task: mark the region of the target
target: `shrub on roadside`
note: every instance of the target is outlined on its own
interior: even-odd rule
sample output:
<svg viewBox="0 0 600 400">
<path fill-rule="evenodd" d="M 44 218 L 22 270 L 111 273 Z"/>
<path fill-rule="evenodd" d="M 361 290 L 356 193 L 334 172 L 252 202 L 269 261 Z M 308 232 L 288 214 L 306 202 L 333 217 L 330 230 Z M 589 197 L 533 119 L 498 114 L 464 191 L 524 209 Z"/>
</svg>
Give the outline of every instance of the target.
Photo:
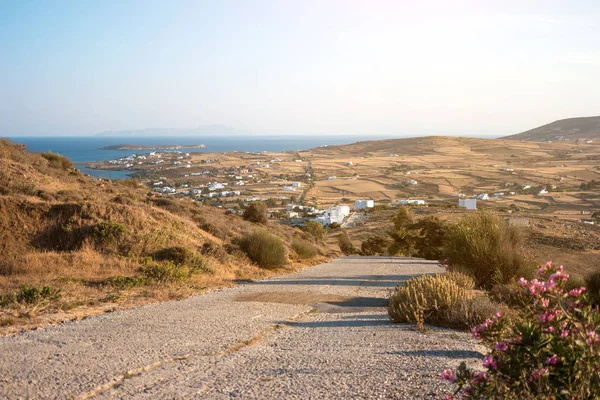
<svg viewBox="0 0 600 400">
<path fill-rule="evenodd" d="M 481 339 L 492 348 L 483 361 L 484 371 L 468 369 L 463 361 L 457 372 L 450 370 L 443 371 L 441 378 L 459 385 L 457 391 L 447 399 L 480 399 L 484 398 L 519 399 L 595 399 L 600 391 L 600 370 L 597 365 L 600 358 L 600 314 L 591 306 L 585 287 L 564 290 L 568 277 L 560 267 L 548 263 L 538 270 L 536 278 L 529 281 L 523 278 L 519 279 L 520 287 L 515 294 L 515 302 L 519 304 L 519 318 L 513 320 L 499 313 L 472 330 L 473 336 Z"/>
<path fill-rule="evenodd" d="M 406 207 L 401 207 L 392 220 L 394 226 L 389 232 L 392 242 L 388 249 L 389 255 L 397 255 L 414 256 L 437 260 L 442 259 L 442 248 L 446 230 L 446 224 L 435 217 L 431 217 L 425 218 L 415 221 L 410 210 Z"/>
<path fill-rule="evenodd" d="M 341 251 L 346 255 L 351 255 L 356 253 L 356 250 L 353 245 L 347 233 L 343 232 L 338 235 L 338 244 L 340 248 Z"/>
<path fill-rule="evenodd" d="M 448 312 L 454 303 L 466 300 L 472 297 L 467 290 L 461 287 L 453 280 L 446 277 L 442 274 L 433 276 L 427 275 L 412 278 L 405 282 L 403 286 L 397 287 L 396 291 L 389 300 L 388 309 L 388 314 L 392 322 L 405 322 L 416 325 L 421 330 L 425 323 L 434 324 L 438 324 L 443 323 Z"/>
<path fill-rule="evenodd" d="M 458 329 L 470 329 L 480 324 L 497 313 L 502 310 L 503 306 L 484 295 L 480 295 L 470 298 L 464 299 L 460 299 L 451 304 L 447 312 L 444 316 L 440 325 L 446 327 Z"/>
<path fill-rule="evenodd" d="M 309 259 L 314 257 L 318 254 L 316 247 L 312 244 L 304 240 L 300 239 L 293 239 L 291 246 L 296 253 L 300 259 Z"/>
<path fill-rule="evenodd" d="M 18 291 L 5 295 L 0 295 L 0 307 L 5 307 L 14 304 L 19 304 L 31 306 L 38 306 L 59 300 L 61 296 L 60 290 L 46 286 L 39 288 L 30 285 L 26 285 L 21 287 Z"/>
<path fill-rule="evenodd" d="M 251 233 L 242 236 L 239 243 L 241 248 L 253 262 L 262 268 L 269 269 L 280 267 L 286 264 L 287 260 L 287 253 L 286 248 L 282 240 L 278 237 L 261 228 Z"/>
<path fill-rule="evenodd" d="M 505 224 L 500 217 L 485 212 L 466 216 L 455 224 L 449 226 L 444 241 L 443 253 L 450 260 L 451 264 L 467 272 L 473 276 L 478 287 L 489 288 L 496 284 L 508 283 L 520 276 L 531 277 L 535 269 L 535 265 L 532 259 L 523 252 L 524 237 L 519 228 Z"/>
<path fill-rule="evenodd" d="M 585 286 L 588 292 L 589 299 L 593 306 L 600 306 L 600 271 L 598 272 L 594 272 L 590 274 L 585 277 Z"/>
<path fill-rule="evenodd" d="M 458 286 L 467 290 L 471 290 L 475 288 L 475 283 L 474 279 L 470 276 L 464 273 L 456 271 L 449 271 L 444 274 L 445 277 L 455 282 Z"/>
<path fill-rule="evenodd" d="M 244 219 L 250 222 L 263 224 L 267 224 L 267 207 L 265 203 L 261 201 L 257 201 L 251 203 L 244 211 L 243 215 L 243 219 Z"/>
<path fill-rule="evenodd" d="M 366 256 L 383 255 L 387 255 L 390 242 L 386 236 L 380 235 L 374 235 L 364 240 L 361 244 L 361 249 L 362 253 Z"/>
<path fill-rule="evenodd" d="M 165 261 L 160 263 L 149 263 L 141 269 L 141 271 L 145 277 L 159 283 L 171 283 L 182 282 L 190 278 L 191 274 L 189 269 L 183 266 L 175 264 L 174 262 L 169 261 Z"/>
</svg>

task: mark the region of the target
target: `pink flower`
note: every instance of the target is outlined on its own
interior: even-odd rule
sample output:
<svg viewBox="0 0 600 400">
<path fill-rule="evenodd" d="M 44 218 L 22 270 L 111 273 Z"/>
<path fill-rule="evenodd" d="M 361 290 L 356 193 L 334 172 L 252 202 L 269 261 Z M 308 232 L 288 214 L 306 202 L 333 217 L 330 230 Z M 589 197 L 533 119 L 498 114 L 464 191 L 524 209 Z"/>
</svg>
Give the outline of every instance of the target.
<svg viewBox="0 0 600 400">
<path fill-rule="evenodd" d="M 549 304 L 549 299 L 542 299 L 542 306 L 543 308 L 547 308 Z"/>
<path fill-rule="evenodd" d="M 493 357 L 494 356 L 488 355 L 484 357 L 483 362 L 483 366 L 492 370 L 494 370 L 497 368 L 497 364 Z"/>
<path fill-rule="evenodd" d="M 553 356 L 547 358 L 546 360 L 546 364 L 548 365 L 552 365 L 553 366 L 558 364 L 559 362 L 558 356 L 555 354 L 551 355 Z"/>
<path fill-rule="evenodd" d="M 452 370 L 448 369 L 447 369 L 443 371 L 441 375 L 441 380 L 446 381 L 453 383 L 456 382 L 457 378 Z"/>
<path fill-rule="evenodd" d="M 581 295 L 582 293 L 586 291 L 586 288 L 584 287 L 579 287 L 581 288 L 576 288 L 569 291 L 569 295 L 572 297 L 577 297 Z"/>
<path fill-rule="evenodd" d="M 479 372 L 473 375 L 473 379 L 471 380 L 471 384 L 474 386 L 479 385 L 477 384 L 483 383 L 487 380 L 487 376 L 485 372 Z"/>
<path fill-rule="evenodd" d="M 508 350 L 508 343 L 506 342 L 499 342 L 495 344 L 494 348 L 498 351 L 504 351 Z"/>
<path fill-rule="evenodd" d="M 598 338 L 596 333 L 595 331 L 591 331 L 587 333 L 588 340 L 587 338 L 587 343 L 591 345 L 599 341 L 600 341 L 600 338 Z"/>
<path fill-rule="evenodd" d="M 495 316 L 497 319 L 501 318 L 503 314 L 501 313 L 503 312 L 496 312 Z"/>
<path fill-rule="evenodd" d="M 525 287 L 528 283 L 528 281 L 522 277 L 521 277 L 518 282 L 519 282 L 519 283 L 521 287 Z"/>
<path fill-rule="evenodd" d="M 548 369 L 546 368 L 542 368 L 540 369 L 534 369 L 531 374 L 528 380 L 531 382 L 531 381 L 538 380 L 544 376 L 548 375 Z"/>
</svg>

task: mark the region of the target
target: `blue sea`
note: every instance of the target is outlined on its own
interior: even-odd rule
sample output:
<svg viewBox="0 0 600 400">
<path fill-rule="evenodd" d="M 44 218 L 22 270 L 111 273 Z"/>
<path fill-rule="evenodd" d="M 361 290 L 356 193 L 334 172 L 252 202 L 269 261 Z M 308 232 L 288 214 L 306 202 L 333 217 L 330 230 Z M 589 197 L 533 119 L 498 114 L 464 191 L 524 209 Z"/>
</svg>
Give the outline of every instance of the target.
<svg viewBox="0 0 600 400">
<path fill-rule="evenodd" d="M 191 152 L 229 152 L 233 151 L 248 152 L 275 152 L 295 150 L 303 150 L 328 145 L 350 144 L 358 141 L 388 139 L 393 136 L 373 135 L 352 136 L 336 135 L 314 136 L 281 136 L 231 135 L 208 136 L 132 137 L 101 137 L 97 136 L 77 137 L 9 137 L 11 141 L 26 145 L 28 152 L 52 152 L 64 155 L 76 163 L 94 162 L 110 160 L 134 154 L 146 153 L 153 150 L 140 150 L 136 151 L 122 150 L 101 150 L 106 146 L 124 144 L 130 144 L 150 146 L 169 145 L 190 145 L 203 144 L 207 147 L 203 149 L 191 148 L 184 148 L 180 151 Z M 77 168 L 84 172 L 96 177 L 116 179 L 126 178 L 130 172 L 97 170 L 89 169 L 83 164 L 77 164 Z"/>
</svg>

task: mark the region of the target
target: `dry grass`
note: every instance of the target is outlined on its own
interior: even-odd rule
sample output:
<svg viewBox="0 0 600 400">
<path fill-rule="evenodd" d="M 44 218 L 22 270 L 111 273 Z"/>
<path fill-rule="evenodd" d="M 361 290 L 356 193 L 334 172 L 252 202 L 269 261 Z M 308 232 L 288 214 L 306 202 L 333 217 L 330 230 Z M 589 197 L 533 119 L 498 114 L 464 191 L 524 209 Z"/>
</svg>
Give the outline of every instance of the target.
<svg viewBox="0 0 600 400">
<path fill-rule="evenodd" d="M 180 299 L 214 287 L 230 286 L 241 280 L 259 279 L 272 274 L 252 263 L 236 244 L 239 237 L 253 231 L 254 225 L 234 215 L 226 215 L 223 211 L 186 200 L 147 196 L 147 188 L 134 181 L 117 182 L 103 181 L 83 176 L 56 157 L 45 158 L 36 154 L 25 153 L 23 148 L 0 139 L 0 295 L 2 299 L 0 310 L 0 332 L 48 323 L 156 301 Z M 292 228 L 269 224 L 268 230 L 280 241 L 286 253 L 296 232 Z M 29 294 L 30 302 L 24 302 L 19 293 Z M 43 298 L 35 293 L 57 293 Z M 295 268 L 307 263 L 289 265 Z M 309 261 L 323 260 L 322 256 Z"/>
</svg>

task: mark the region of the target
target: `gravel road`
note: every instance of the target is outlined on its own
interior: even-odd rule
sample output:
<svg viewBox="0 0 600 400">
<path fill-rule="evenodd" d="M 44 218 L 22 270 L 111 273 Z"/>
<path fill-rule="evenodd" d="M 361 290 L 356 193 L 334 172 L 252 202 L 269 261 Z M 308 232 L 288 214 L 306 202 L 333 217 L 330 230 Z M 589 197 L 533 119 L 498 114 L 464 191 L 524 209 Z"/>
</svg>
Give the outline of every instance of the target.
<svg viewBox="0 0 600 400">
<path fill-rule="evenodd" d="M 420 334 L 406 325 L 389 323 L 384 304 L 395 285 L 419 274 L 442 272 L 436 263 L 419 259 L 380 257 L 345 257 L 294 273 L 238 286 L 175 302 L 159 303 L 100 316 L 0 339 L 0 398 L 117 398 L 294 399 L 400 399 L 439 398 L 452 387 L 438 379 L 442 369 L 456 367 L 463 359 L 473 364 L 483 357 L 481 346 L 471 340 L 468 334 L 435 328 Z"/>
</svg>

